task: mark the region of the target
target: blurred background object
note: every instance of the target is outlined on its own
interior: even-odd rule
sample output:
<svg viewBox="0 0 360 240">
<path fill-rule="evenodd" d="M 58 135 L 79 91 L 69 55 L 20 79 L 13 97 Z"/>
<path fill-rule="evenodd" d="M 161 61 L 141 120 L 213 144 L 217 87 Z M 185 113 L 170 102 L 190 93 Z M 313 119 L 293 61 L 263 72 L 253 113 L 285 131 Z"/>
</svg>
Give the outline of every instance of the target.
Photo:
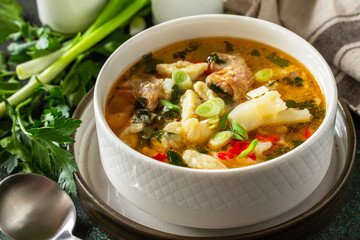
<svg viewBox="0 0 360 240">
<path fill-rule="evenodd" d="M 154 24 L 158 24 L 163 22 L 177 18 L 194 15 L 203 14 L 223 13 L 223 0 L 180 0 L 182 1 L 176 0 L 152 0 L 152 6 L 153 20 Z"/>
<path fill-rule="evenodd" d="M 41 23 L 50 27 L 55 31 L 62 33 L 75 33 L 83 31 L 94 21 L 102 9 L 106 2 L 106 0 L 37 0 L 37 6 L 39 17 Z"/>
</svg>

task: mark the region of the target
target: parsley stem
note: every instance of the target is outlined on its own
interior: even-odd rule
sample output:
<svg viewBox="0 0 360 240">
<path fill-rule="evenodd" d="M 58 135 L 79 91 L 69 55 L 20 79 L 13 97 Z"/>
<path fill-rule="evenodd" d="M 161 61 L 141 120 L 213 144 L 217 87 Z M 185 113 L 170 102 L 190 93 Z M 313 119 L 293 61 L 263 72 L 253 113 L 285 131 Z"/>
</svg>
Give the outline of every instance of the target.
<svg viewBox="0 0 360 240">
<path fill-rule="evenodd" d="M 1 74 L 0 73 L 0 77 L 4 77 L 15 76 L 16 74 L 16 72 L 14 71 L 10 71 L 12 72 L 5 72 Z"/>
<path fill-rule="evenodd" d="M 20 111 L 23 107 L 29 104 L 33 100 L 32 98 L 28 98 L 28 99 L 19 104 L 18 105 L 15 109 L 16 116 L 18 120 L 19 125 L 21 130 L 25 135 L 29 136 L 31 135 L 26 129 L 22 121 L 22 119 Z"/>
</svg>

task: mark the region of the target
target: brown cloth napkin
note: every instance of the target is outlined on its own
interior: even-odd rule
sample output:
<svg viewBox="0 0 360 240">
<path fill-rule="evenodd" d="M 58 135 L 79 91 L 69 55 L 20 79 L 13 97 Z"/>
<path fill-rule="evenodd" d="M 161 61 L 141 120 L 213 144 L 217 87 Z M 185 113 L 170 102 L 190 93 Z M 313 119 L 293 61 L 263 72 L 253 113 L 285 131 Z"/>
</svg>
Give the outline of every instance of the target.
<svg viewBox="0 0 360 240">
<path fill-rule="evenodd" d="M 329 64 L 336 79 L 339 95 L 343 98 L 350 108 L 360 115 L 360 0 L 255 0 L 225 0 L 224 5 L 225 9 L 242 15 L 264 19 L 283 26 L 288 29 L 294 32 L 312 44 L 323 56 Z"/>
</svg>

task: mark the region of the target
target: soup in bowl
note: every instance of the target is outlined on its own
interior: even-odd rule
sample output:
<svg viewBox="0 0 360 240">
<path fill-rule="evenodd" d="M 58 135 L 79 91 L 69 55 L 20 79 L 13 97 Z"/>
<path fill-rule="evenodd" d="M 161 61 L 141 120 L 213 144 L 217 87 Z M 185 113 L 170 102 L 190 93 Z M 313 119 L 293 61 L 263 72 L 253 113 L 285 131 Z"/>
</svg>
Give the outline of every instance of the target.
<svg viewBox="0 0 360 240">
<path fill-rule="evenodd" d="M 327 64 L 318 52 L 307 42 L 288 30 L 265 21 L 245 17 L 222 15 L 205 15 L 174 20 L 151 28 L 133 37 L 113 53 L 104 65 L 98 77 L 94 94 L 94 109 L 102 164 L 110 181 L 122 195 L 140 209 L 167 221 L 186 226 L 205 228 L 226 228 L 244 226 L 261 222 L 282 214 L 298 204 L 313 192 L 324 176 L 331 160 L 337 97 L 335 81 Z"/>
</svg>

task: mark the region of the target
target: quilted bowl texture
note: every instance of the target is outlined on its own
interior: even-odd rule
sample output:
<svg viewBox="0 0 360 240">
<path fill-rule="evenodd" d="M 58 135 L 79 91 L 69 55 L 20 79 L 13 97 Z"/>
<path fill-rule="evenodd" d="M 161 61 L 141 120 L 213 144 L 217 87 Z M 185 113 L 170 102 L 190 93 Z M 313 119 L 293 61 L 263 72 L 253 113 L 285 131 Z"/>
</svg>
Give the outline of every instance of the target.
<svg viewBox="0 0 360 240">
<path fill-rule="evenodd" d="M 255 224 L 275 217 L 295 207 L 312 193 L 324 176 L 330 163 L 334 138 L 334 128 L 337 98 L 336 84 L 331 71 L 322 56 L 307 42 L 295 34 L 275 24 L 252 18 L 238 16 L 214 14 L 182 18 L 160 24 L 146 30 L 130 39 L 116 50 L 105 63 L 97 79 L 94 95 L 94 107 L 101 160 L 107 176 L 119 193 L 139 208 L 157 217 L 176 224 L 199 228 L 230 228 Z M 288 53 L 304 64 L 315 76 L 325 96 L 327 108 L 326 116 L 320 128 L 304 143 L 289 153 L 267 162 L 248 167 L 224 170 L 202 170 L 179 167 L 156 161 L 137 152 L 124 143 L 111 131 L 104 118 L 104 109 L 108 92 L 120 74 L 144 55 L 154 50 L 178 41 L 209 36 L 224 36 L 251 39 L 273 46 Z"/>
</svg>

